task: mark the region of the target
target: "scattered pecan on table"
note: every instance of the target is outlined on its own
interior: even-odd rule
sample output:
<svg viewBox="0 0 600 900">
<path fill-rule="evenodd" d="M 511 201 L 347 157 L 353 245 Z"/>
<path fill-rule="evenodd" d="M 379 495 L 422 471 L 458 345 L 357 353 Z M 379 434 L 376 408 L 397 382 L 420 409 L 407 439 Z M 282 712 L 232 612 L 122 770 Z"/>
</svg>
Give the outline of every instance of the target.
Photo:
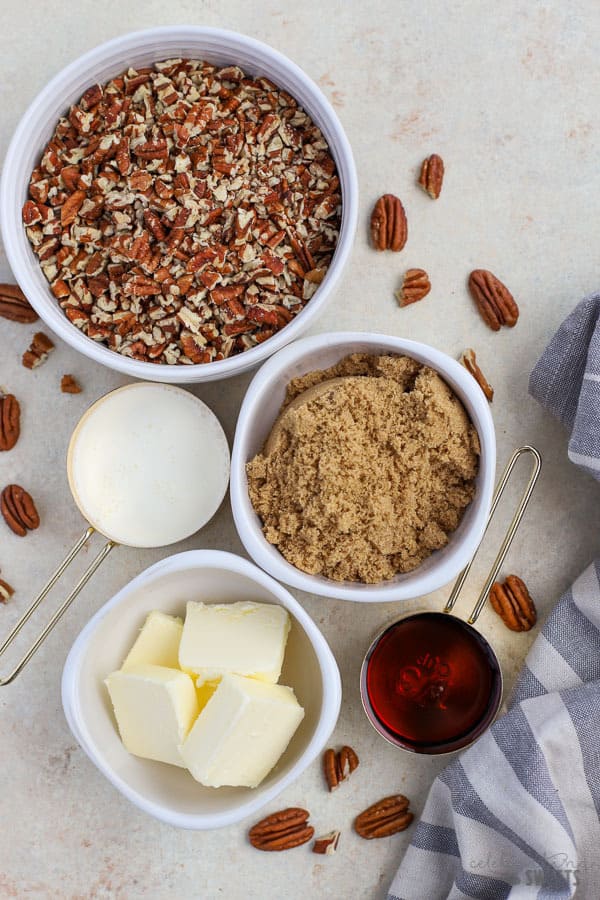
<svg viewBox="0 0 600 900">
<path fill-rule="evenodd" d="M 403 277 L 402 287 L 394 293 L 400 307 L 404 307 L 419 301 L 425 297 L 430 292 L 431 288 L 430 280 L 426 271 L 422 269 L 414 268 L 407 270 Z"/>
<path fill-rule="evenodd" d="M 0 394 L 0 451 L 10 451 L 16 444 L 20 435 L 20 406 L 19 402 L 13 394 Z"/>
<path fill-rule="evenodd" d="M 40 520 L 35 504 L 30 494 L 19 485 L 11 484 L 4 488 L 0 496 L 0 511 L 8 526 L 13 532 L 21 537 L 26 536 L 28 530 L 34 530 L 38 528 Z"/>
<path fill-rule="evenodd" d="M 392 194 L 385 194 L 378 199 L 372 212 L 370 223 L 371 240 L 375 249 L 379 251 L 390 250 L 396 252 L 401 251 L 406 243 L 408 232 L 407 220 L 404 208 L 399 198 Z"/>
<path fill-rule="evenodd" d="M 537 614 L 535 605 L 524 582 L 517 575 L 509 575 L 503 583 L 496 582 L 492 586 L 489 596 L 492 607 L 510 630 L 518 632 L 529 631 L 536 624 Z"/>
<path fill-rule="evenodd" d="M 74 394 L 78 394 L 82 392 L 82 388 L 72 374 L 64 374 L 61 379 L 61 390 L 63 393 Z"/>
<path fill-rule="evenodd" d="M 265 851 L 283 851 L 306 843 L 314 837 L 314 828 L 307 824 L 310 813 L 302 808 L 291 807 L 272 814 L 263 819 L 250 829 L 249 834 L 250 843 L 257 849 Z"/>
<path fill-rule="evenodd" d="M 399 794 L 387 797 L 370 806 L 355 818 L 354 829 L 359 836 L 368 839 L 386 837 L 406 829 L 412 823 L 414 816 L 409 810 L 409 800 L 403 795 Z"/>
<path fill-rule="evenodd" d="M 504 325 L 514 328 L 519 316 L 519 309 L 510 291 L 494 274 L 487 270 L 479 269 L 471 272 L 468 282 L 469 289 L 481 315 L 485 322 L 492 330 L 497 331 Z"/>
<path fill-rule="evenodd" d="M 34 334 L 32 341 L 28 350 L 23 354 L 22 361 L 23 366 L 29 369 L 35 369 L 46 361 L 50 352 L 54 349 L 54 343 L 42 332 L 38 332 Z"/>
<path fill-rule="evenodd" d="M 0 286 L 0 317 L 24 324 L 28 324 L 37 321 L 38 315 L 29 302 L 19 287 L 15 285 L 2 283 Z"/>
<path fill-rule="evenodd" d="M 22 221 L 53 293 L 68 319 L 91 339 L 133 359 L 168 364 L 193 364 L 225 359 L 265 341 L 294 318 L 311 299 L 330 264 L 338 238 L 341 215 L 341 192 L 336 166 L 321 131 L 291 96 L 263 77 L 252 78 L 235 66 L 221 68 L 195 60 L 167 60 L 139 70 L 130 69 L 104 85 L 93 85 L 59 122 L 32 175 Z"/>
<path fill-rule="evenodd" d="M 433 199 L 438 199 L 440 195 L 442 187 L 444 174 L 444 164 L 442 158 L 435 153 L 424 159 L 421 166 L 418 183 L 429 195 Z"/>
<path fill-rule="evenodd" d="M 6 603 L 14 593 L 14 590 L 10 584 L 0 578 L 0 603 Z"/>
<path fill-rule="evenodd" d="M 487 380 L 477 362 L 476 352 L 471 348 L 467 348 L 460 356 L 459 361 L 475 379 L 478 383 L 490 404 L 493 399 L 494 393 L 493 389 Z"/>
<path fill-rule="evenodd" d="M 316 839 L 315 840 L 312 849 L 313 853 L 325 855 L 333 855 L 337 850 L 341 833 L 338 829 L 333 831 Z"/>
<path fill-rule="evenodd" d="M 341 782 L 347 780 L 359 765 L 359 759 L 355 751 L 350 746 L 343 746 L 340 751 L 336 752 L 330 748 L 326 750 L 323 756 L 323 772 L 330 792 L 337 788 Z"/>
</svg>

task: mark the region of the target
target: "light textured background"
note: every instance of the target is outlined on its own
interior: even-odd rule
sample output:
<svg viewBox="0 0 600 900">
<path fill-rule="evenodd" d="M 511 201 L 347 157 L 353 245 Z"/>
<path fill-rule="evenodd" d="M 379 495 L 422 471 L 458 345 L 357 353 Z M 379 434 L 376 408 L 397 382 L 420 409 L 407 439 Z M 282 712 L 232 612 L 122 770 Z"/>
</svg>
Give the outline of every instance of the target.
<svg viewBox="0 0 600 900">
<path fill-rule="evenodd" d="M 596 2 L 467 2 L 353 2 L 251 3 L 240 0 L 140 0 L 69 3 L 3 0 L 0 63 L 1 156 L 23 111 L 46 81 L 68 62 L 97 43 L 129 30 L 161 24 L 190 23 L 231 27 L 270 43 L 298 62 L 333 101 L 355 151 L 361 191 L 360 224 L 351 263 L 319 330 L 350 328 L 388 332 L 429 342 L 453 355 L 473 345 L 497 394 L 493 406 L 501 464 L 518 443 L 533 442 L 544 454 L 543 478 L 507 566 L 527 579 L 543 619 L 557 597 L 597 552 L 600 512 L 596 485 L 567 462 L 565 434 L 527 396 L 527 374 L 553 330 L 579 297 L 598 288 L 597 222 L 600 216 L 598 107 L 600 11 Z M 246 845 L 247 823 L 215 833 L 185 833 L 160 824 L 137 811 L 104 780 L 74 743 L 64 720 L 59 699 L 60 673 L 68 647 L 89 616 L 125 582 L 164 554 L 123 549 L 115 552 L 18 681 L 0 692 L 0 764 L 1 768 L 0 897 L 187 898 L 382 898 L 410 834 L 364 843 L 349 831 L 354 814 L 379 797 L 403 789 L 420 811 L 430 782 L 443 763 L 401 754 L 376 737 L 361 711 L 358 690 L 359 665 L 372 634 L 399 610 L 392 604 L 361 607 L 301 594 L 300 598 L 332 644 L 343 675 L 344 704 L 333 742 L 353 744 L 362 762 L 351 782 L 329 797 L 316 764 L 270 808 L 306 804 L 320 833 L 334 827 L 344 829 L 338 854 L 328 859 L 312 856 L 306 847 L 282 855 L 261 855 Z M 17 450 L 0 458 L 0 482 L 23 482 L 38 501 L 43 526 L 22 541 L 0 524 L 0 564 L 4 577 L 18 589 L 12 602 L 0 610 L 0 632 L 8 628 L 83 527 L 67 488 L 63 458 L 72 427 L 89 403 L 124 380 L 61 345 L 45 366 L 32 374 L 18 362 L 34 328 L 0 323 L 0 384 L 23 400 L 23 434 Z M 464 283 L 473 267 L 488 267 L 508 283 L 522 309 L 515 331 L 489 332 L 475 313 Z M 373 201 L 386 190 L 397 193 L 406 204 L 410 237 L 402 255 L 377 255 L 367 246 L 366 225 Z M 248 376 L 193 390 L 216 411 L 231 438 Z M 498 648 L 509 682 L 518 670 L 532 636 L 508 634 L 491 612 L 484 612 L 480 626 Z M 430 297 L 413 308 L 398 310 L 392 294 L 405 267 L 426 267 L 434 284 Z M 227 502 L 206 530 L 173 550 L 205 546 L 241 552 Z M 448 173 L 441 199 L 434 204 L 413 182 L 421 159 L 434 150 L 443 155 Z M 466 612 L 493 554 L 489 544 L 460 605 Z M 86 390 L 78 398 L 60 394 L 59 381 L 64 371 L 77 375 Z M 426 599 L 427 606 L 440 608 L 448 589 Z M 10 276 L 4 260 L 0 260 L 2 280 Z"/>
</svg>

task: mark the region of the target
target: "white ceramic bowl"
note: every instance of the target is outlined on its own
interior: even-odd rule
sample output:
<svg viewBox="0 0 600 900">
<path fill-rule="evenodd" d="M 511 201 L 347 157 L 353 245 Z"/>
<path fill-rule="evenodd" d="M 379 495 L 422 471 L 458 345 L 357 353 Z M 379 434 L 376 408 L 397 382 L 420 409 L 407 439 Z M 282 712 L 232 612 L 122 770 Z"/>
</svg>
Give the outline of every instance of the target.
<svg viewBox="0 0 600 900">
<path fill-rule="evenodd" d="M 366 333 L 329 333 L 303 339 L 282 350 L 262 366 L 249 385 L 239 416 L 233 445 L 230 482 L 230 494 L 235 524 L 244 546 L 255 562 L 277 579 L 296 588 L 323 596 L 365 602 L 404 600 L 425 595 L 450 582 L 470 560 L 483 537 L 493 494 L 496 459 L 494 426 L 488 403 L 477 383 L 463 367 L 445 354 L 427 345 L 397 337 Z M 278 550 L 265 539 L 259 519 L 249 499 L 245 466 L 262 447 L 280 410 L 289 381 L 307 372 L 332 366 L 345 356 L 354 352 L 405 354 L 437 370 L 462 401 L 479 435 L 481 446 L 481 457 L 475 497 L 446 547 L 433 553 L 423 564 L 413 571 L 377 585 L 340 582 L 302 572 L 286 560 Z"/>
<path fill-rule="evenodd" d="M 255 813 L 293 782 L 321 752 L 337 721 L 342 696 L 339 671 L 332 652 L 316 625 L 288 591 L 251 563 L 235 555 L 221 551 L 199 550 L 173 555 L 152 566 L 124 587 L 93 616 L 74 642 L 66 661 L 62 679 L 62 700 L 67 721 L 78 742 L 94 764 L 122 794 L 143 811 L 176 827 L 203 830 L 229 825 Z M 281 604 L 290 612 L 292 624 L 280 683 L 292 686 L 306 714 L 279 763 L 258 788 L 204 788 L 186 770 L 132 756 L 122 747 L 103 678 L 120 666 L 148 612 L 155 609 L 184 616 L 186 600 L 229 602 L 242 599 Z"/>
<path fill-rule="evenodd" d="M 172 26 L 131 33 L 105 43 L 80 57 L 56 75 L 34 100 L 19 123 L 5 158 L 0 189 L 0 221 L 6 254 L 15 278 L 40 316 L 57 335 L 88 357 L 113 369 L 141 379 L 178 383 L 209 381 L 231 376 L 252 368 L 303 333 L 320 313 L 338 281 L 350 253 L 356 228 L 358 205 L 358 182 L 351 148 L 335 112 L 318 87 L 297 65 L 269 46 L 237 33 L 219 29 L 189 26 Z M 327 140 L 338 169 L 343 203 L 340 237 L 332 262 L 324 280 L 304 310 L 277 334 L 258 346 L 227 360 L 192 366 L 171 366 L 131 360 L 90 339 L 66 319 L 51 291 L 26 236 L 20 212 L 26 199 L 30 175 L 61 116 L 81 97 L 86 88 L 95 82 L 103 83 L 129 67 L 146 66 L 163 59 L 181 56 L 202 59 L 221 65 L 237 64 L 250 74 L 264 75 L 294 96 L 319 126 Z"/>
</svg>

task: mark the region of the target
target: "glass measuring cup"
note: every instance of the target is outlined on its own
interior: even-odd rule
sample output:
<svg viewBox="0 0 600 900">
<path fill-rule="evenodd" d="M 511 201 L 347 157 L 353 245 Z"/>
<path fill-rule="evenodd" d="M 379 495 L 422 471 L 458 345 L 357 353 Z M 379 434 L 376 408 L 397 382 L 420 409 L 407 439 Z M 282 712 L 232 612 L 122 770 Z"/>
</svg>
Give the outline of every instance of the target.
<svg viewBox="0 0 600 900">
<path fill-rule="evenodd" d="M 227 439 L 217 418 L 203 402 L 187 391 L 171 385 L 140 382 L 116 389 L 98 400 L 85 412 L 74 429 L 67 452 L 67 475 L 73 499 L 89 525 L 30 606 L 0 646 L 1 657 L 68 567 L 96 531 L 109 539 L 87 568 L 74 588 L 11 673 L 0 679 L 0 686 L 9 684 L 22 670 L 112 549 L 119 544 L 134 547 L 162 547 L 187 538 L 205 525 L 218 509 L 227 490 L 230 460 Z"/>
<path fill-rule="evenodd" d="M 467 747 L 479 738 L 493 722 L 501 705 L 503 686 L 501 667 L 496 653 L 489 642 L 473 627 L 483 608 L 527 507 L 541 468 L 541 456 L 535 448 L 526 446 L 514 452 L 496 489 L 488 520 L 489 525 L 517 461 L 526 453 L 533 457 L 532 473 L 476 604 L 467 622 L 453 615 L 452 611 L 471 568 L 474 557 L 459 577 L 443 611 L 420 610 L 409 613 L 385 627 L 373 640 L 363 660 L 360 678 L 361 699 L 366 715 L 376 731 L 390 743 L 409 752 L 436 755 L 447 753 Z"/>
</svg>

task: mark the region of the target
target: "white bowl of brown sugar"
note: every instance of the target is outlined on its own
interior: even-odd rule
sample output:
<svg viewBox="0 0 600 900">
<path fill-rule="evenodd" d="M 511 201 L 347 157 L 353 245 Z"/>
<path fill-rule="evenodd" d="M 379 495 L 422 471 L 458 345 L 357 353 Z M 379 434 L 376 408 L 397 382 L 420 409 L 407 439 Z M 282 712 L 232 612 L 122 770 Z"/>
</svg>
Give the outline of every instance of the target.
<svg viewBox="0 0 600 900">
<path fill-rule="evenodd" d="M 425 595 L 452 581 L 470 560 L 483 536 L 492 500 L 496 460 L 495 432 L 488 402 L 476 381 L 461 365 L 433 347 L 397 337 L 365 333 L 329 333 L 300 340 L 280 351 L 263 365 L 250 384 L 240 412 L 233 446 L 230 491 L 235 524 L 244 546 L 256 563 L 280 581 L 313 594 L 364 602 L 403 600 Z"/>
<path fill-rule="evenodd" d="M 211 28 L 176 25 L 127 34 L 99 46 L 68 65 L 46 85 L 23 116 L 7 152 L 0 189 L 0 220 L 7 257 L 15 278 L 40 317 L 58 335 L 89 358 L 128 375 L 147 380 L 186 383 L 215 380 L 250 369 L 300 335 L 313 322 L 330 297 L 350 253 L 357 222 L 358 187 L 352 151 L 335 112 L 320 90 L 296 64 L 266 45 L 237 33 Z"/>
</svg>

